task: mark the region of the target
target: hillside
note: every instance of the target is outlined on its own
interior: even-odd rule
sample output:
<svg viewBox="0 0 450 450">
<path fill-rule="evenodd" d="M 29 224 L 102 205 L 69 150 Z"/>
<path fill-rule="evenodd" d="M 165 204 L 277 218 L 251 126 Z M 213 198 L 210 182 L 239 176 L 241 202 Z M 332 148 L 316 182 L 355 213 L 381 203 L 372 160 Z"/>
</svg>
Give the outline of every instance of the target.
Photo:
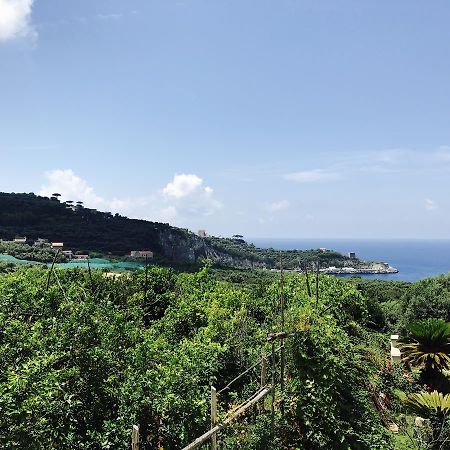
<svg viewBox="0 0 450 450">
<path fill-rule="evenodd" d="M 259 249 L 241 239 L 231 239 L 211 237 L 202 238 L 187 230 L 173 227 L 168 224 L 126 218 L 118 214 L 114 215 L 108 212 L 102 212 L 69 202 L 63 203 L 56 198 L 51 199 L 33 194 L 0 193 L 0 239 L 10 240 L 17 236 L 26 236 L 29 241 L 41 238 L 64 243 L 66 247 L 76 251 L 101 253 L 105 255 L 125 256 L 133 250 L 152 250 L 157 258 L 176 263 L 196 263 L 201 258 L 209 258 L 217 265 L 229 267 L 255 267 L 274 268 L 279 266 L 280 256 L 286 269 L 295 269 L 305 264 L 320 260 L 322 267 L 337 266 L 335 267 L 360 266 L 360 261 L 348 258 L 334 251 L 302 250 L 279 251 L 272 249 Z"/>
</svg>

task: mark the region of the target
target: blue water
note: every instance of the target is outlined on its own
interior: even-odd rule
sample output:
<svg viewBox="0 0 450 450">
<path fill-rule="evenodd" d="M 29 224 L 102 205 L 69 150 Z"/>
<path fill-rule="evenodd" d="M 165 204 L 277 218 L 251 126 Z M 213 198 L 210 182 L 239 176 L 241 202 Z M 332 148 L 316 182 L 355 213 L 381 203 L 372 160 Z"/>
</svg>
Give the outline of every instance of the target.
<svg viewBox="0 0 450 450">
<path fill-rule="evenodd" d="M 255 238 L 249 240 L 258 247 L 282 249 L 316 249 L 322 247 L 346 254 L 351 251 L 356 253 L 357 258 L 365 260 L 386 262 L 400 271 L 396 274 L 376 275 L 360 275 L 369 278 L 376 278 L 388 280 L 415 281 L 423 278 L 450 273 L 450 240 L 390 240 L 368 239 L 363 240 L 357 239 L 269 239 Z"/>
</svg>

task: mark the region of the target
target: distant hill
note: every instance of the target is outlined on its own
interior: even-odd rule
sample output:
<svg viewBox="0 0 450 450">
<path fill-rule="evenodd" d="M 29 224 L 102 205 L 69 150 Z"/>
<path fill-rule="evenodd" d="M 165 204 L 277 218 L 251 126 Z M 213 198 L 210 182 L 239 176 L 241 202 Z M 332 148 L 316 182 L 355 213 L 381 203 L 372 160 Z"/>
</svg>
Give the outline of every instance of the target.
<svg viewBox="0 0 450 450">
<path fill-rule="evenodd" d="M 69 202 L 63 203 L 56 198 L 51 199 L 33 194 L 0 193 L 0 239 L 11 240 L 16 236 L 26 236 L 29 241 L 42 238 L 55 242 L 64 242 L 66 248 L 78 251 L 91 252 L 121 256 L 129 254 L 131 250 L 152 250 L 158 258 L 179 263 L 195 263 L 201 258 L 208 258 L 218 265 L 233 267 L 262 267 L 271 268 L 278 267 L 281 256 L 285 268 L 294 269 L 305 263 L 320 260 L 322 265 L 346 266 L 358 262 L 333 251 L 322 252 L 318 250 L 302 250 L 280 251 L 272 249 L 259 249 L 239 238 L 229 239 L 212 237 L 202 238 L 187 230 L 173 227 L 168 224 L 126 218 L 118 214 L 114 215 L 108 212 L 102 212 Z"/>
</svg>

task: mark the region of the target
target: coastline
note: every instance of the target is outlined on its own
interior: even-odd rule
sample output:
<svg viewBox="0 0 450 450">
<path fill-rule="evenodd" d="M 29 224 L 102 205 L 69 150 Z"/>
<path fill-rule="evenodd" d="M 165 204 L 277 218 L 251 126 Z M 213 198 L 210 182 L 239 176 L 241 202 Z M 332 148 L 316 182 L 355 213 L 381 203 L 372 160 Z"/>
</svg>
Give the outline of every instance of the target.
<svg viewBox="0 0 450 450">
<path fill-rule="evenodd" d="M 363 261 L 386 261 L 399 271 L 394 273 L 361 273 L 360 276 L 370 278 L 378 278 L 382 280 L 415 282 L 426 278 L 449 274 L 450 270 L 450 239 L 387 239 L 377 238 L 363 239 L 359 238 L 349 239 L 333 239 L 325 238 L 321 239 L 295 238 L 290 239 L 251 239 L 257 246 L 274 247 L 278 249 L 301 248 L 316 248 L 321 247 L 332 248 L 345 255 L 349 251 L 355 252 L 357 257 Z M 339 276 L 350 276 L 359 274 L 335 274 Z M 338 264 L 326 264 L 322 267 L 332 266 Z M 356 266 L 358 264 L 349 264 Z"/>
<path fill-rule="evenodd" d="M 334 267 L 334 266 L 322 269 L 321 268 L 319 272 L 332 275 L 337 274 L 395 274 L 400 272 L 397 268 L 393 267 L 386 263 L 381 263 L 384 267 L 378 267 L 378 265 L 370 267 Z"/>
</svg>

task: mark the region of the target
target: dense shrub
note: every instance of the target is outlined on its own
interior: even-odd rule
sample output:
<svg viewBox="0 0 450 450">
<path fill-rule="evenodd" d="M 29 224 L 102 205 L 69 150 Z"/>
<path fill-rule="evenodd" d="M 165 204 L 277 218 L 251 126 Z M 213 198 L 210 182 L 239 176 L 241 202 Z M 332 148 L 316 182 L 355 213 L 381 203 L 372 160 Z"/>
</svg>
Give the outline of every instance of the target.
<svg viewBox="0 0 450 450">
<path fill-rule="evenodd" d="M 0 374 L 0 448 L 112 449 L 128 448 L 131 424 L 140 424 L 143 449 L 180 448 L 209 428 L 209 391 L 211 383 L 220 389 L 268 351 L 267 332 L 279 330 L 279 283 L 269 281 L 252 289 L 214 280 L 206 269 L 194 274 L 176 274 L 170 270 L 153 267 L 148 270 L 111 278 L 98 271 L 88 272 L 80 270 L 55 270 L 47 292 L 49 268 L 33 267 L 0 276 L 0 357 L 3 369 Z M 297 333 L 289 343 L 286 392 L 287 422 L 281 421 L 277 399 L 274 436 L 267 428 L 268 417 L 255 418 L 253 412 L 222 435 L 227 448 L 342 448 L 389 448 L 389 441 L 373 408 L 367 388 L 367 380 L 376 369 L 371 361 L 355 347 L 354 330 L 368 319 L 365 299 L 347 282 L 329 277 L 321 277 L 319 301 L 307 295 L 304 276 L 288 275 L 284 281 L 287 325 Z M 244 399 L 258 388 L 259 374 L 249 373 L 220 398 L 222 412 Z M 244 426 L 245 432 L 236 434 Z"/>
</svg>

